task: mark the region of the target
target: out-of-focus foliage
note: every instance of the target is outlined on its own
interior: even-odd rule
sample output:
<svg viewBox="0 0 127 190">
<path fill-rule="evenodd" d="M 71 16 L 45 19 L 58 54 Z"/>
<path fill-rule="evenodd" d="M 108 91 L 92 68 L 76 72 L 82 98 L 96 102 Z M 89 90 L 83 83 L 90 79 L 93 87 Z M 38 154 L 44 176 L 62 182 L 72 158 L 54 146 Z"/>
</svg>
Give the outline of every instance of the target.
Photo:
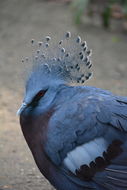
<svg viewBox="0 0 127 190">
<path fill-rule="evenodd" d="M 102 19 L 103 25 L 105 28 L 109 28 L 110 22 L 111 12 L 111 8 L 108 4 L 104 9 L 102 13 Z"/>
<path fill-rule="evenodd" d="M 127 18 L 127 0 L 125 0 L 124 5 L 124 13 L 126 20 Z"/>
<path fill-rule="evenodd" d="M 81 23 L 81 19 L 84 13 L 87 13 L 89 16 L 94 14 L 93 13 L 91 7 L 97 5 L 95 6 L 101 7 L 100 11 L 98 11 L 98 13 L 101 17 L 103 26 L 106 28 L 108 28 L 110 25 L 110 21 L 112 17 L 117 19 L 121 19 L 122 18 L 127 19 L 127 0 L 106 0 L 102 1 L 96 0 L 75 0 L 73 1 L 72 2 L 72 6 L 74 14 L 74 19 L 76 24 L 80 24 Z"/>
<path fill-rule="evenodd" d="M 76 24 L 79 24 L 81 21 L 81 16 L 82 16 L 84 12 L 91 0 L 76 0 L 72 1 L 72 7 L 74 11 L 74 17 Z"/>
</svg>

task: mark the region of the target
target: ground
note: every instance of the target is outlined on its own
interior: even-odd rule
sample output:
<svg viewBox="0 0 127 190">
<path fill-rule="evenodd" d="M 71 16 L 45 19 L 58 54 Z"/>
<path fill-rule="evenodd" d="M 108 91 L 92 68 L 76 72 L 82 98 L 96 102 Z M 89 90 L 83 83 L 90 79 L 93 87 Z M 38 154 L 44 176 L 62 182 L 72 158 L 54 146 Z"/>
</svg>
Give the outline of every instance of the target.
<svg viewBox="0 0 127 190">
<path fill-rule="evenodd" d="M 80 34 L 87 42 L 90 48 L 93 49 L 93 56 L 92 58 L 94 66 L 93 68 L 94 76 L 86 85 L 91 85 L 110 90 L 114 93 L 127 96 L 127 34 L 121 32 L 116 30 L 112 30 L 106 31 L 99 26 L 94 26 L 90 23 L 84 24 L 81 26 L 76 26 L 73 21 L 72 16 L 72 10 L 65 4 L 52 1 L 48 2 L 40 0 L 1 0 L 0 3 L 0 190 L 49 190 L 53 189 L 44 177 L 40 173 L 35 164 L 31 154 L 24 139 L 20 128 L 18 115 L 16 117 L 16 112 L 22 101 L 24 89 L 21 79 L 23 78 L 22 71 L 22 64 L 21 62 L 22 56 L 28 56 L 30 53 L 30 40 L 33 38 L 40 40 L 44 35 L 51 34 L 56 38 L 62 36 L 63 32 L 70 30 L 72 32 L 76 34 Z"/>
</svg>

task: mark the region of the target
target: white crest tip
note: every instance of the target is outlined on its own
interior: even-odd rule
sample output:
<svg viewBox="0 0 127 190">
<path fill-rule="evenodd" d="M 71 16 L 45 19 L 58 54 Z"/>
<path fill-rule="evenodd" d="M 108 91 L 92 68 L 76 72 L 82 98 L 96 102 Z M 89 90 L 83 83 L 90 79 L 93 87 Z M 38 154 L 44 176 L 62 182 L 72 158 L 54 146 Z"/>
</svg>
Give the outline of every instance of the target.
<svg viewBox="0 0 127 190">
<path fill-rule="evenodd" d="M 81 37 L 79 35 L 76 40 L 77 43 L 81 43 Z"/>
<path fill-rule="evenodd" d="M 46 43 L 45 46 L 48 47 L 49 47 L 49 43 Z"/>
<path fill-rule="evenodd" d="M 49 36 L 47 36 L 45 37 L 47 42 L 51 40 L 51 37 Z"/>
<path fill-rule="evenodd" d="M 65 37 L 68 38 L 72 37 L 71 36 L 71 32 L 68 31 L 68 33 L 67 31 Z"/>
</svg>

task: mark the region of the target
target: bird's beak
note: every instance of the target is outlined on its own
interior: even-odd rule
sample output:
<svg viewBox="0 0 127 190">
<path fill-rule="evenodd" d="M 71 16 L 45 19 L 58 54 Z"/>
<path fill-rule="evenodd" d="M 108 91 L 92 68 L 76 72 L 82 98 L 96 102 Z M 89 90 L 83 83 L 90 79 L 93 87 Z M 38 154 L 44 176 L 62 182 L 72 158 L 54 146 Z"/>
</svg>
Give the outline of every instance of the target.
<svg viewBox="0 0 127 190">
<path fill-rule="evenodd" d="M 20 115 L 25 108 L 27 107 L 27 105 L 24 101 L 19 109 L 18 108 L 17 115 Z"/>
</svg>

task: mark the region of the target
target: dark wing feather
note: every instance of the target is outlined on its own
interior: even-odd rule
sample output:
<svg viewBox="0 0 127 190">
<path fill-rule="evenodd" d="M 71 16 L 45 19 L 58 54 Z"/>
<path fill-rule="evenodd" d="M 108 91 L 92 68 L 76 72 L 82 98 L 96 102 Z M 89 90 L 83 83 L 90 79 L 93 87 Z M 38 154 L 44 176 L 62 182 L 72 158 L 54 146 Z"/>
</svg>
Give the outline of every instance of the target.
<svg viewBox="0 0 127 190">
<path fill-rule="evenodd" d="M 107 188 L 105 189 L 112 190 L 126 190 L 127 188 L 127 140 L 122 146 L 123 151 L 124 149 L 123 153 L 118 156 L 118 157 L 111 161 L 111 163 L 104 171 L 97 173 L 96 174 L 93 180 L 98 184 L 102 185 L 103 186 Z"/>
</svg>

